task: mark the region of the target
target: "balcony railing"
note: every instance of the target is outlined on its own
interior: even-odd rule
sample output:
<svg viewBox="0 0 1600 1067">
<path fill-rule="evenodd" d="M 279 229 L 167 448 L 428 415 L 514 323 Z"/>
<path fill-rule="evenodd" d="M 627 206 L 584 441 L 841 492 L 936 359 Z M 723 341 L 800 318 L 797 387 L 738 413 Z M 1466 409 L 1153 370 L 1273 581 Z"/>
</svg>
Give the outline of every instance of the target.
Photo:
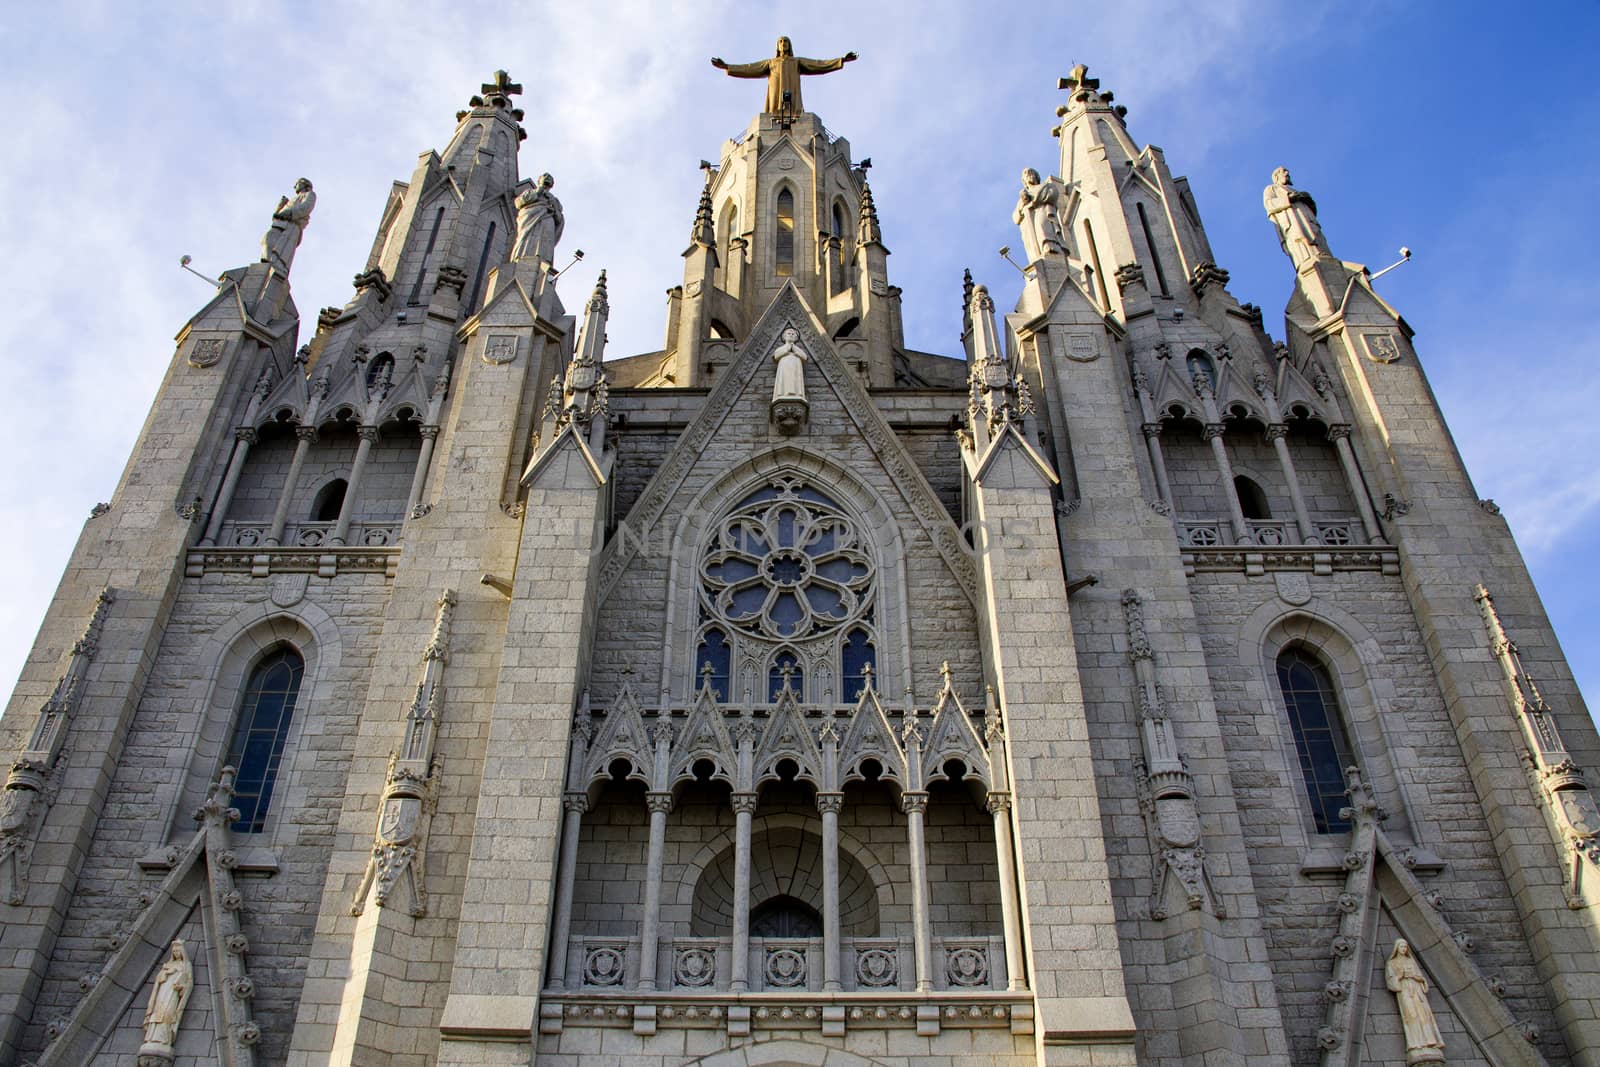
<svg viewBox="0 0 1600 1067">
<path fill-rule="evenodd" d="M 1224 519 L 1179 519 L 1177 523 L 1181 543 L 1184 547 L 1195 548 L 1231 547 L 1237 544 L 1231 521 Z M 1246 520 L 1252 544 L 1264 548 L 1303 547 L 1297 524 L 1291 519 Z M 1366 543 L 1360 519 L 1354 516 L 1312 520 L 1320 544 L 1335 547 L 1362 545 Z"/>
<path fill-rule="evenodd" d="M 749 938 L 748 972 L 750 992 L 823 993 L 824 943 L 822 938 Z M 909 937 L 841 937 L 840 979 L 844 992 L 916 992 L 913 940 Z M 732 969 L 732 939 L 727 937 L 690 937 L 663 940 L 658 951 L 657 969 L 659 990 L 694 994 L 729 992 Z M 1002 935 L 933 938 L 933 985 L 937 992 L 1005 991 L 1008 979 Z M 568 947 L 565 991 L 590 993 L 638 989 L 640 943 L 637 938 L 573 934 Z"/>
<path fill-rule="evenodd" d="M 399 543 L 402 524 L 401 520 L 352 521 L 346 540 L 347 546 L 373 548 L 391 547 Z M 270 522 L 245 522 L 230 520 L 222 524 L 217 543 L 220 548 L 263 548 L 271 527 Z M 325 547 L 337 524 L 333 521 L 303 521 L 286 525 L 280 547 L 318 549 Z"/>
</svg>

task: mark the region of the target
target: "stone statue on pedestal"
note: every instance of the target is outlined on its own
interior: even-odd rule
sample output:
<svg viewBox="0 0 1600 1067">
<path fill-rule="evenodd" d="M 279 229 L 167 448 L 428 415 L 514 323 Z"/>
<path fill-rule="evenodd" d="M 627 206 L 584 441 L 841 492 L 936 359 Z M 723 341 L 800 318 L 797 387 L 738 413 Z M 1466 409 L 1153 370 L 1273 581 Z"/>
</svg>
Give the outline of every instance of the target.
<svg viewBox="0 0 1600 1067">
<path fill-rule="evenodd" d="M 1038 171 L 1032 168 L 1025 168 L 1021 175 L 1023 183 L 1013 215 L 1013 221 L 1021 227 L 1025 250 L 1030 263 L 1051 252 L 1065 253 L 1065 242 L 1059 218 L 1059 200 L 1060 188 L 1054 179 L 1042 180 Z"/>
<path fill-rule="evenodd" d="M 1263 205 L 1270 219 L 1278 229 L 1281 247 L 1299 271 L 1319 259 L 1332 258 L 1317 218 L 1316 204 L 1310 194 L 1293 188 L 1287 168 L 1279 167 L 1273 172 L 1272 183 L 1263 191 Z"/>
<path fill-rule="evenodd" d="M 804 112 L 801 96 L 801 76 L 822 74 L 840 70 L 844 64 L 859 58 L 853 50 L 842 57 L 828 60 L 818 60 L 794 56 L 790 38 L 782 36 L 777 39 L 776 54 L 773 58 L 746 63 L 728 64 L 720 58 L 712 58 L 712 64 L 734 78 L 768 78 L 768 87 L 764 111 L 776 115 L 798 115 Z"/>
<path fill-rule="evenodd" d="M 192 965 L 187 956 L 182 939 L 172 941 L 169 958 L 163 962 L 154 979 L 152 993 L 143 1018 L 144 1042 L 139 1051 L 140 1065 L 170 1064 L 174 1057 L 174 1046 L 181 1018 L 193 988 L 194 979 Z"/>
<path fill-rule="evenodd" d="M 309 179 L 301 178 L 295 183 L 295 197 L 281 197 L 273 216 L 269 229 L 263 237 L 261 261 L 267 263 L 278 274 L 287 277 L 296 251 L 316 203 L 316 197 Z"/>
<path fill-rule="evenodd" d="M 516 198 L 517 218 L 517 231 L 510 259 L 519 261 L 528 260 L 549 264 L 553 262 L 555 248 L 564 230 L 564 214 L 561 203 L 550 191 L 554 184 L 554 178 L 546 172 L 540 176 L 534 188 L 527 190 Z"/>
<path fill-rule="evenodd" d="M 784 329 L 781 342 L 773 352 L 772 359 L 777 363 L 771 405 L 771 412 L 781 431 L 792 435 L 805 423 L 809 408 L 805 390 L 804 367 L 808 355 L 798 343 L 799 332 L 792 326 Z"/>
<path fill-rule="evenodd" d="M 1436 1023 L 1428 997 L 1429 984 L 1406 939 L 1397 939 L 1385 967 L 1386 986 L 1395 995 L 1404 1030 L 1408 1064 L 1445 1062 L 1444 1043 Z"/>
</svg>

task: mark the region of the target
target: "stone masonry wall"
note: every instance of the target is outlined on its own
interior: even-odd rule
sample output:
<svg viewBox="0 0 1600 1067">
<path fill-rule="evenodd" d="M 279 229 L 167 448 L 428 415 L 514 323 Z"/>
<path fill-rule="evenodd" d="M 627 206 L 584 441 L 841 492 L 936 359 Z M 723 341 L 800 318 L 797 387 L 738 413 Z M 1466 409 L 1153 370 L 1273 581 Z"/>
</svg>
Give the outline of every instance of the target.
<svg viewBox="0 0 1600 1067">
<path fill-rule="evenodd" d="M 1441 875 L 1422 875 L 1425 887 L 1442 893 L 1444 914 L 1456 931 L 1469 933 L 1477 943 L 1474 961 L 1485 975 L 1499 975 L 1509 986 L 1506 1002 L 1516 1016 L 1536 1023 L 1547 1037 L 1541 1051 L 1552 1062 L 1561 1062 L 1559 1038 L 1477 799 L 1399 578 L 1371 572 L 1309 577 L 1314 598 L 1302 610 L 1335 621 L 1352 619 L 1366 632 L 1345 634 L 1380 661 L 1367 684 L 1377 694 L 1384 732 L 1406 802 L 1414 816 L 1415 844 L 1438 855 L 1446 865 Z M 1242 647 L 1251 615 L 1277 598 L 1274 577 L 1208 572 L 1192 579 L 1206 656 L 1273 961 L 1276 983 L 1295 1063 L 1315 1061 L 1325 1005 L 1320 989 L 1331 973 L 1330 941 L 1337 931 L 1340 874 L 1301 874 L 1301 865 L 1311 849 L 1342 849 L 1347 836 L 1310 833 L 1301 814 L 1308 804 L 1275 679 L 1264 690 L 1259 648 Z"/>
<path fill-rule="evenodd" d="M 235 849 L 270 848 L 279 868 L 269 876 L 241 873 L 244 930 L 250 942 L 249 971 L 257 990 L 251 1006 L 263 1032 L 261 1063 L 281 1062 L 287 1048 L 334 832 L 345 790 L 345 773 L 389 588 L 382 574 L 347 574 L 328 579 L 309 576 L 304 601 L 281 610 L 268 600 L 269 580 L 231 574 L 210 574 L 185 581 L 146 687 L 67 918 L 23 1049 L 35 1053 L 44 1045 L 43 1023 L 71 1012 L 79 997 L 78 977 L 100 968 L 112 950 L 107 939 L 137 916 L 139 891 L 163 878 L 165 871 L 143 873 L 136 862 L 168 844 L 187 842 L 192 825 L 177 808 L 188 781 L 213 778 L 218 766 L 191 766 L 219 663 L 201 658 L 254 623 L 270 616 L 294 618 L 315 634 L 319 644 L 302 686 L 265 833 L 235 836 Z M 239 637 L 253 650 L 252 637 Z"/>
</svg>

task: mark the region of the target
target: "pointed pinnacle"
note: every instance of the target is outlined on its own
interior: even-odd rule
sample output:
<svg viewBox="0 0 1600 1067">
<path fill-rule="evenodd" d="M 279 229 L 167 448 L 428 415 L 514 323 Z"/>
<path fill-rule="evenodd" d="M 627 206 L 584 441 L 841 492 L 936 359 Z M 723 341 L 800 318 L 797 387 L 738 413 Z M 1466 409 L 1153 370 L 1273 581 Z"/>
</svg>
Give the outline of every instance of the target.
<svg viewBox="0 0 1600 1067">
<path fill-rule="evenodd" d="M 705 168 L 706 179 L 698 203 L 691 235 L 691 242 L 710 248 L 715 246 L 715 234 L 711 200 L 711 185 L 714 172 L 709 166 Z"/>
<path fill-rule="evenodd" d="M 858 228 L 858 240 L 860 244 L 881 243 L 883 238 L 869 183 L 863 178 Z"/>
</svg>

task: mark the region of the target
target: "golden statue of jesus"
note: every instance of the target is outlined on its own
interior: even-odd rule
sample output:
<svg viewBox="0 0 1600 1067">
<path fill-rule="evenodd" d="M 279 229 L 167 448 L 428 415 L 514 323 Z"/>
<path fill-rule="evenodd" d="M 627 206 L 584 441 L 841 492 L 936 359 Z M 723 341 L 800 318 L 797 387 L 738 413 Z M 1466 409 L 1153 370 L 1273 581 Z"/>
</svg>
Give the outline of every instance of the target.
<svg viewBox="0 0 1600 1067">
<path fill-rule="evenodd" d="M 776 55 L 770 59 L 731 65 L 720 58 L 712 58 L 711 63 L 732 77 L 745 78 L 768 78 L 765 113 L 797 115 L 804 111 L 801 95 L 801 76 L 823 74 L 839 70 L 846 63 L 859 58 L 854 50 L 837 59 L 818 60 L 795 56 L 789 37 L 783 36 L 777 39 Z"/>
</svg>

